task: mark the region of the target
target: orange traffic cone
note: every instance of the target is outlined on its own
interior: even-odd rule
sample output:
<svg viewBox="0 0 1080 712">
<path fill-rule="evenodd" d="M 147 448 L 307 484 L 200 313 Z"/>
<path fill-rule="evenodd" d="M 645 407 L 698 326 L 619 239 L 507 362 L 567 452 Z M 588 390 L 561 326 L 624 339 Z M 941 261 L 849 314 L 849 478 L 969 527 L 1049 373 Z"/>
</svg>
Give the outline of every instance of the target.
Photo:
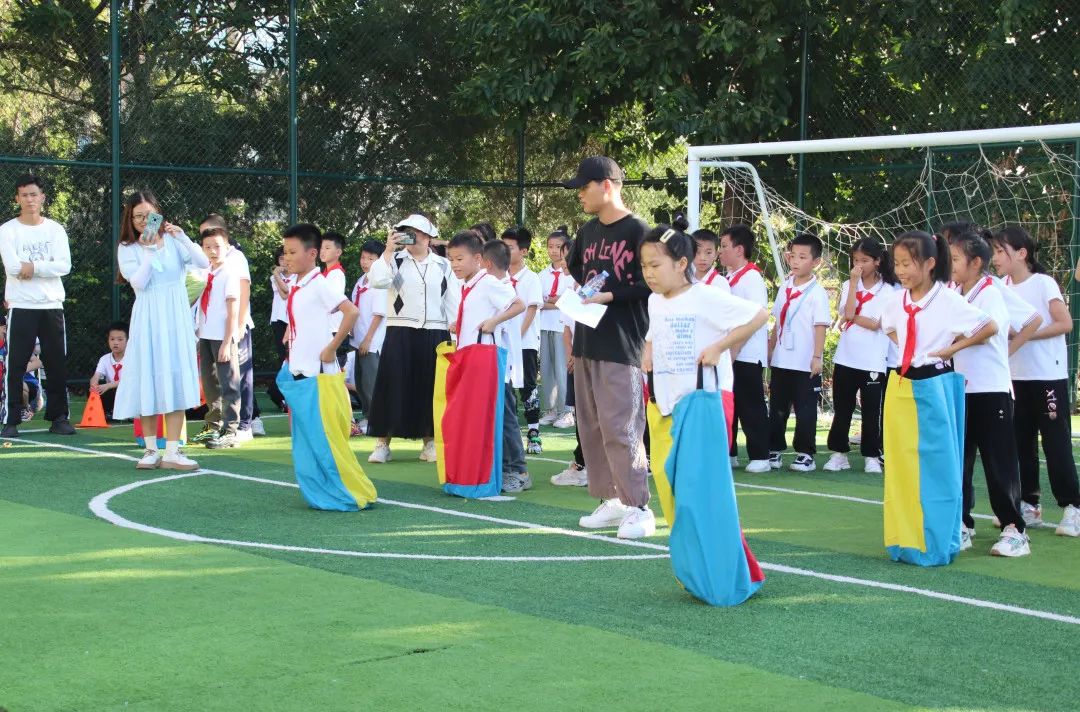
<svg viewBox="0 0 1080 712">
<path fill-rule="evenodd" d="M 108 428 L 109 426 L 106 420 L 100 394 L 95 391 L 90 391 L 81 422 L 78 427 L 83 428 Z"/>
</svg>

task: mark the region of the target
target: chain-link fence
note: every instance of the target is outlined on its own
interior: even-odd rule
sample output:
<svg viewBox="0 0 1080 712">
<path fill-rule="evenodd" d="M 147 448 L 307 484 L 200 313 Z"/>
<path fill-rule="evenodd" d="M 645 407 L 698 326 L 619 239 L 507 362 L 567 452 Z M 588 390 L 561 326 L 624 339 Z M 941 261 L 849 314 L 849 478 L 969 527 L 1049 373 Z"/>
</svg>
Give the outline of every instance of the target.
<svg viewBox="0 0 1080 712">
<path fill-rule="evenodd" d="M 269 276 L 282 225 L 301 219 L 346 234 L 349 280 L 356 279 L 361 238 L 384 235 L 386 224 L 416 209 L 430 213 L 445 235 L 482 220 L 503 227 L 522 220 L 540 236 L 562 223 L 575 229 L 585 221 L 575 193 L 558 187 L 585 154 L 612 152 L 628 170 L 627 203 L 647 221 L 669 221 L 686 207 L 685 151 L 680 148 L 644 156 L 597 143 L 567 146 L 561 117 L 531 111 L 520 130 L 476 116 L 455 102 L 455 89 L 477 70 L 452 39 L 462 31 L 456 3 L 433 0 L 431 4 L 321 0 L 314 2 L 131 0 L 92 3 L 61 0 L 48 3 L 0 3 L 0 192 L 25 171 L 39 172 L 48 182 L 48 214 L 67 226 L 75 265 L 66 283 L 71 369 L 86 375 L 105 348 L 104 327 L 130 313 L 131 289 L 116 283 L 115 247 L 122 198 L 135 187 L 155 191 L 167 218 L 192 231 L 209 211 L 225 215 L 253 265 L 252 306 L 257 323 L 269 319 Z M 726 142 L 902 133 L 1061 122 L 1080 116 L 1073 60 L 1077 20 L 1051 3 L 916 2 L 920 27 L 911 27 L 912 7 L 857 4 L 857 12 L 837 0 L 802 18 L 792 17 L 790 37 L 801 38 L 786 73 L 791 119 L 779 133 L 724 136 Z M 860 221 L 898 206 L 923 174 L 923 157 L 908 153 L 781 157 L 761 161 L 760 172 L 771 187 L 810 214 L 832 221 Z M 1071 236 L 1061 231 L 1039 237 L 1053 243 L 1055 274 L 1063 277 L 1077 255 L 1069 252 Z M 258 369 L 273 368 L 269 329 L 255 331 Z M 533 256 L 543 261 L 543 245 L 536 244 Z"/>
</svg>

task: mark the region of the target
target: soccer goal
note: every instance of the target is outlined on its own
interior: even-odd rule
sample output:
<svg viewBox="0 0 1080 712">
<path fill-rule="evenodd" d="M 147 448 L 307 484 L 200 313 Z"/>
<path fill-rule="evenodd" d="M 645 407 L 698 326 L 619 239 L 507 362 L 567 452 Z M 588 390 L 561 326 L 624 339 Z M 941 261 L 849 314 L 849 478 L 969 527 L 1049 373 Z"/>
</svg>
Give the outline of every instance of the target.
<svg viewBox="0 0 1080 712">
<path fill-rule="evenodd" d="M 798 231 L 812 231 L 825 242 L 821 282 L 834 295 L 848 272 L 848 249 L 857 240 L 872 235 L 887 245 L 901 232 L 914 229 L 932 231 L 952 221 L 967 220 L 994 230 L 1010 223 L 1025 226 L 1039 245 L 1039 258 L 1068 294 L 1075 325 L 1070 345 L 1070 372 L 1075 374 L 1077 327 L 1080 310 L 1080 285 L 1072 278 L 1080 253 L 1080 123 L 1047 126 L 834 139 L 689 147 L 687 216 L 692 228 L 716 228 L 739 221 L 751 225 L 758 237 L 758 263 L 771 279 L 780 280 L 787 271 L 783 256 L 785 243 Z"/>
</svg>

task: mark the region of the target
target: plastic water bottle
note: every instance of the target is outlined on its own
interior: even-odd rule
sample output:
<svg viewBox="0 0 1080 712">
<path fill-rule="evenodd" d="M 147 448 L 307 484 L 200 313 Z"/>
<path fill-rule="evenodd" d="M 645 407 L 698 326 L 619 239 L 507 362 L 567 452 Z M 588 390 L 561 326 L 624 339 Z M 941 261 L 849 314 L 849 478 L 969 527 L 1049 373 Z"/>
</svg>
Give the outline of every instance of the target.
<svg viewBox="0 0 1080 712">
<path fill-rule="evenodd" d="M 606 271 L 602 271 L 588 280 L 579 290 L 578 294 L 582 300 L 588 299 L 601 291 L 609 275 Z"/>
</svg>

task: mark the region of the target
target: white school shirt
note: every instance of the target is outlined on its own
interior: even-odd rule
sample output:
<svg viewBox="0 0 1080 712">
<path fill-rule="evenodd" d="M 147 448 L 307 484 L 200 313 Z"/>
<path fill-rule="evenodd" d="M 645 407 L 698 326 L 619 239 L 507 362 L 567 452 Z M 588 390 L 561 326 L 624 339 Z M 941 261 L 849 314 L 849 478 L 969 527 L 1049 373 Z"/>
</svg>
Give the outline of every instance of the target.
<svg viewBox="0 0 1080 712">
<path fill-rule="evenodd" d="M 740 269 L 730 273 L 726 277 L 732 295 L 742 298 L 757 304 L 763 308 L 768 309 L 768 290 L 761 272 L 748 263 Z M 755 363 L 765 367 L 768 362 L 768 324 L 766 323 L 748 339 L 739 351 L 735 361 L 746 363 Z"/>
<path fill-rule="evenodd" d="M 1023 312 L 1011 312 L 1003 295 L 1009 288 L 1003 285 L 999 286 L 992 277 L 982 277 L 964 297 L 969 303 L 987 313 L 997 323 L 998 331 L 988 342 L 970 347 L 957 353 L 954 359 L 954 368 L 965 376 L 965 393 L 1011 393 L 1012 389 L 1008 357 L 1008 336 L 1010 327 L 1018 330 L 1035 318 L 1035 311 L 1028 304 Z"/>
<path fill-rule="evenodd" d="M 230 266 L 236 275 L 238 280 L 245 280 L 248 282 L 250 291 L 251 277 L 248 259 L 242 251 L 232 246 L 226 254 L 225 263 Z M 249 290 L 249 304 L 248 313 L 244 324 L 239 326 L 241 333 L 246 329 L 254 329 L 254 323 L 251 312 L 250 295 Z"/>
<path fill-rule="evenodd" d="M 313 377 L 321 372 L 337 373 L 340 369 L 336 358 L 327 363 L 321 362 L 320 354 L 332 340 L 332 323 L 330 317 L 346 300 L 344 294 L 336 291 L 322 275 L 317 267 L 298 279 L 296 284 L 291 286 L 293 323 L 295 328 L 289 351 L 289 369 L 292 374 Z"/>
<path fill-rule="evenodd" d="M 781 286 L 772 310 L 778 335 L 770 365 L 774 367 L 800 371 L 810 372 L 815 345 L 815 326 L 830 326 L 832 320 L 828 300 L 828 295 L 815 277 L 798 287 L 794 286 L 793 277 L 788 277 Z M 784 328 L 780 331 L 780 316 L 787 299 L 787 288 L 801 292 L 800 296 L 793 300 L 787 312 Z"/>
<path fill-rule="evenodd" d="M 696 274 L 694 278 L 694 283 L 698 283 L 718 289 L 722 292 L 727 294 L 731 294 L 731 289 L 725 276 L 714 267 L 707 272 L 703 279 L 697 279 Z"/>
<path fill-rule="evenodd" d="M 200 339 L 220 341 L 224 339 L 227 319 L 227 301 L 231 299 L 236 301 L 239 310 L 240 280 L 233 264 L 225 261 L 221 266 L 210 271 L 213 281 L 210 287 L 209 299 L 205 314 L 201 306 L 202 294 L 195 302 L 196 320 L 196 336 Z M 240 331 L 234 332 L 234 342 L 240 339 Z"/>
<path fill-rule="evenodd" d="M 323 271 L 323 275 L 330 287 L 336 292 L 341 294 L 343 298 L 347 298 L 346 285 L 346 274 L 342 265 L 339 263 L 332 268 Z M 332 332 L 336 333 L 339 328 L 344 315 L 338 312 L 331 315 Z"/>
<path fill-rule="evenodd" d="M 556 286 L 555 281 L 555 269 L 550 265 L 539 273 L 541 295 L 545 300 L 549 295 L 558 298 L 567 290 L 573 291 L 577 286 L 567 270 L 559 270 L 559 280 Z M 553 331 L 561 333 L 563 326 L 560 316 L 561 312 L 557 309 L 539 310 L 536 318 L 541 331 Z"/>
<path fill-rule="evenodd" d="M 117 382 L 122 374 L 123 359 L 117 361 L 111 352 L 109 352 L 101 357 L 98 362 L 94 373 L 103 376 L 105 383 L 112 383 Z M 120 369 L 116 369 L 115 366 L 120 366 Z"/>
<path fill-rule="evenodd" d="M 888 309 L 891 304 L 894 300 L 900 299 L 904 291 L 903 287 L 898 283 L 893 285 L 886 285 L 886 290 L 890 290 L 887 295 L 883 293 L 880 297 L 883 301 L 883 310 Z M 888 341 L 888 347 L 886 360 L 887 368 L 895 369 L 898 368 L 900 361 L 900 353 L 899 348 L 890 338 Z"/>
<path fill-rule="evenodd" d="M 502 323 L 495 333 L 497 345 L 508 350 L 507 365 L 507 370 L 505 382 L 510 384 L 515 388 L 519 389 L 524 387 L 524 368 L 523 363 L 521 326 L 524 319 L 524 312 Z M 501 280 L 504 285 L 514 290 L 509 274 Z"/>
<path fill-rule="evenodd" d="M 372 337 L 368 352 L 379 353 L 384 342 L 386 326 L 385 314 L 386 310 L 385 290 L 376 290 L 370 286 L 368 275 L 364 274 L 355 284 L 351 294 L 351 300 L 358 310 L 359 314 L 351 333 L 350 344 L 354 349 L 359 347 L 366 335 L 375 316 L 379 315 L 384 317 Z"/>
<path fill-rule="evenodd" d="M 541 282 L 537 274 L 524 266 L 519 272 L 511 276 L 510 280 L 517 294 L 527 309 L 531 306 L 537 306 L 536 315 L 526 331 L 520 338 L 521 342 L 521 348 L 538 351 L 540 347 L 540 331 L 539 320 L 541 312 L 539 308 L 544 301 L 541 291 Z M 519 331 L 524 320 L 524 311 L 517 325 Z"/>
<path fill-rule="evenodd" d="M 873 296 L 862 305 L 859 315 L 879 323 L 878 328 L 868 329 L 855 323 L 850 324 L 841 318 L 840 325 L 840 335 L 833 361 L 837 364 L 872 373 L 885 373 L 890 339 L 880 328 L 880 318 L 893 291 L 892 287 L 879 279 L 878 283 L 867 291 L 860 280 L 857 286 L 857 292 L 868 292 Z M 842 284 L 839 301 L 841 317 L 850 292 L 850 281 L 846 281 Z"/>
<path fill-rule="evenodd" d="M 652 345 L 654 397 L 661 414 L 668 415 L 682 397 L 694 391 L 697 386 L 698 359 L 705 348 L 723 338 L 735 328 L 749 322 L 761 309 L 759 305 L 698 282 L 677 297 L 669 298 L 653 293 L 648 300 L 649 327 L 644 339 Z M 730 351 L 724 351 L 717 367 L 720 391 L 732 391 L 733 375 Z M 712 367 L 705 366 L 703 383 L 706 388 L 718 388 Z"/>
<path fill-rule="evenodd" d="M 271 276 L 270 280 L 272 296 L 272 306 L 270 319 L 271 323 L 276 322 L 283 322 L 287 323 L 286 298 L 281 296 L 278 290 L 275 277 Z M 287 289 L 295 283 L 295 275 L 290 275 L 284 278 Z"/>
<path fill-rule="evenodd" d="M 916 315 L 916 340 L 911 366 L 917 367 L 941 363 L 941 359 L 928 354 L 947 348 L 960 336 L 968 337 L 974 334 L 991 320 L 991 316 L 971 304 L 956 292 L 947 288 L 945 284 L 937 282 L 922 299 L 914 304 L 921 309 Z M 905 289 L 890 301 L 881 318 L 882 329 L 887 334 L 896 334 L 901 357 L 908 337 L 906 304 L 911 305 L 909 292 Z"/>
<path fill-rule="evenodd" d="M 357 355 L 355 351 L 351 350 L 346 354 L 346 361 L 344 367 L 345 378 L 344 381 L 346 385 L 356 385 L 355 380 L 355 360 Z"/>
<path fill-rule="evenodd" d="M 1049 339 L 1031 340 L 1021 346 L 1009 359 L 1012 379 L 1020 381 L 1056 381 L 1068 378 L 1068 369 L 1066 335 L 1063 334 Z M 1051 323 L 1050 303 L 1055 300 L 1064 301 L 1059 286 L 1055 280 L 1044 274 L 1034 274 L 1020 283 L 1012 282 L 1011 287 L 1023 300 L 1033 307 L 1038 315 L 1042 318 L 1044 326 Z"/>
<path fill-rule="evenodd" d="M 481 270 L 461 287 L 461 322 L 456 333 L 458 335 L 457 346 L 459 350 L 477 344 L 480 335 L 479 326 L 485 321 L 504 312 L 516 299 L 516 293 L 508 277 L 501 280 L 485 270 Z M 506 382 L 512 382 L 512 370 L 521 371 L 520 340 L 520 323 L 517 318 L 502 322 L 492 335 L 494 343 L 508 351 Z M 517 369 L 512 368 L 515 361 L 515 351 L 517 355 Z M 513 338 L 515 334 L 519 335 L 517 339 Z"/>
</svg>

